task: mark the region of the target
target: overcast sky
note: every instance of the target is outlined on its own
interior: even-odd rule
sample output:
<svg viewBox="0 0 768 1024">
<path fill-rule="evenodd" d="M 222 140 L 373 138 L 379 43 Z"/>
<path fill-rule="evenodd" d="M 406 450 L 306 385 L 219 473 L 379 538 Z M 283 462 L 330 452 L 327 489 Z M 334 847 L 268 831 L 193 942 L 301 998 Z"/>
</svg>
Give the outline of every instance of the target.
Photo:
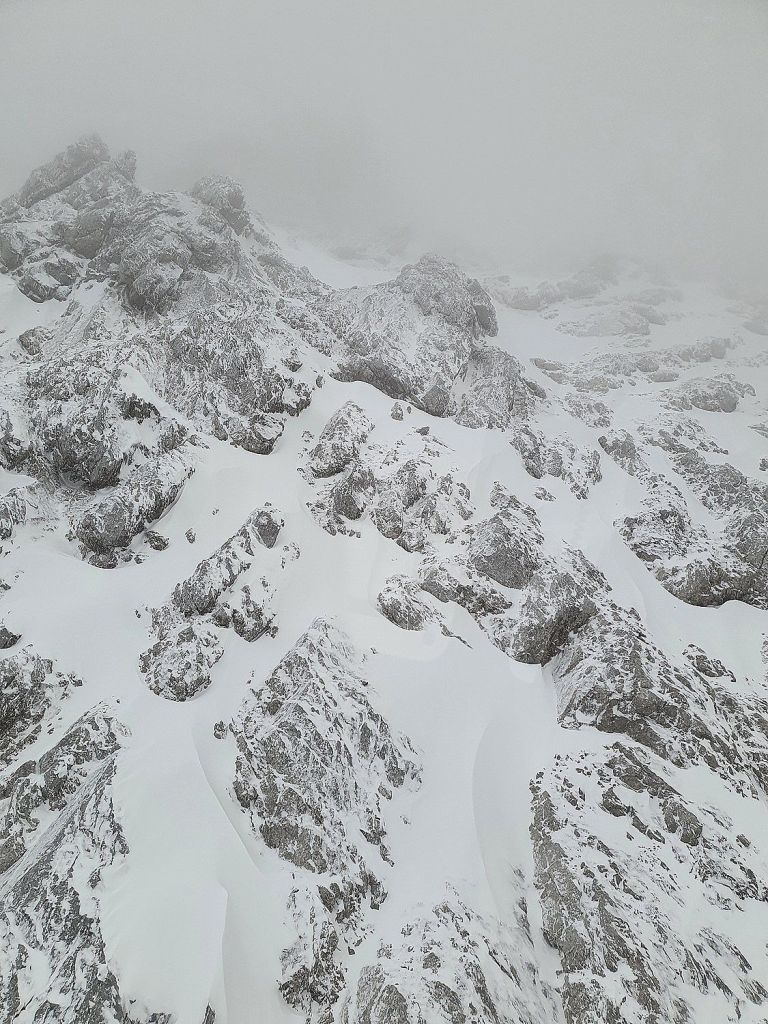
<svg viewBox="0 0 768 1024">
<path fill-rule="evenodd" d="M 150 187 L 187 189 L 201 173 L 222 172 L 239 177 L 265 218 L 326 230 L 342 239 L 403 229 L 421 246 L 481 254 L 533 273 L 565 268 L 605 249 L 620 249 L 761 283 L 768 265 L 768 5 L 762 0 L 459 0 L 232 0 L 0 0 L 0 194 L 14 191 L 32 168 L 82 133 L 98 130 L 113 149 L 132 147 L 138 153 L 140 181 Z"/>
</svg>

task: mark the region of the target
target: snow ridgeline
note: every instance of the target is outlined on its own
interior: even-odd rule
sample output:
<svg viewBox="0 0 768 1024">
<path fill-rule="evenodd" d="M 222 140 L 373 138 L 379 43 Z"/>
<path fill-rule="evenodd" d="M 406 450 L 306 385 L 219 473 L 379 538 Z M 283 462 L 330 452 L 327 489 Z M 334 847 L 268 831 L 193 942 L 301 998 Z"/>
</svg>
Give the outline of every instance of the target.
<svg viewBox="0 0 768 1024">
<path fill-rule="evenodd" d="M 633 261 L 600 261 L 563 282 L 521 287 L 499 277 L 480 282 L 431 254 L 379 284 L 334 289 L 289 260 L 231 179 L 207 178 L 186 194 L 142 192 L 131 153 L 112 158 L 98 138 L 83 139 L 36 172 L 0 209 L 2 403 L 0 413 L 1 732 L 0 1007 L 9 1022 L 235 1023 L 261 1019 L 343 1024 L 763 1022 L 768 1011 L 766 792 L 768 788 L 768 522 L 765 310 L 672 285 Z"/>
</svg>

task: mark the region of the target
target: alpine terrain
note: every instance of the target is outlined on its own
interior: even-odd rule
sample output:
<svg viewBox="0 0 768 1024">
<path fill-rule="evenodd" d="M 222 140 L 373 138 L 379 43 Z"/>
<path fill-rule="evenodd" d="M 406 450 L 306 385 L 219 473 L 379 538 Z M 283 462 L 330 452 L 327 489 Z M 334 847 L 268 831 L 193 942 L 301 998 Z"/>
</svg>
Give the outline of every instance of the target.
<svg viewBox="0 0 768 1024">
<path fill-rule="evenodd" d="M 230 177 L 204 177 L 188 192 L 146 192 L 135 181 L 136 157 L 85 137 L 34 171 L 0 211 L 0 1021 L 24 1024 L 766 1024 L 768 1010 L 768 310 L 625 258 L 603 258 L 546 283 L 466 270 L 433 253 L 393 268 L 381 261 L 346 263 L 265 224 Z"/>
</svg>

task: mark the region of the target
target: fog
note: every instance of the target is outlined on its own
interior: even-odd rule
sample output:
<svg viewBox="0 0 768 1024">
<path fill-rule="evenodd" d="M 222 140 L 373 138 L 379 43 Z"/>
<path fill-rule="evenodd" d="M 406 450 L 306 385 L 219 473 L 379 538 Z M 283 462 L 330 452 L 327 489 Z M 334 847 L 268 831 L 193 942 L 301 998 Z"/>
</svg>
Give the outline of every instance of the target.
<svg viewBox="0 0 768 1024">
<path fill-rule="evenodd" d="M 274 222 L 326 233 L 338 240 L 409 237 L 411 244 L 541 274 L 581 263 L 599 251 L 618 250 L 661 259 L 677 268 L 762 286 L 768 261 L 768 6 L 761 0 L 474 0 L 325 0 L 321 2 L 164 0 L 0 0 L 0 194 L 13 192 L 32 168 L 81 134 L 98 130 L 113 149 L 136 149 L 142 185 L 187 189 L 202 173 L 229 173 L 245 183 L 251 204 Z"/>
</svg>

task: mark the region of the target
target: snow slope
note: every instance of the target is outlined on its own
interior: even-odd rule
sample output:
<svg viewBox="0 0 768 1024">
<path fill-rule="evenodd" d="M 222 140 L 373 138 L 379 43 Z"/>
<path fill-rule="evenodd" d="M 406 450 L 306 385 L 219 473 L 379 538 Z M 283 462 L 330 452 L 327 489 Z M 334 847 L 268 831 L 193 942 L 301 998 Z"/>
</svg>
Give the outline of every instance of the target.
<svg viewBox="0 0 768 1024">
<path fill-rule="evenodd" d="M 255 220 L 243 230 L 239 195 L 218 185 L 213 199 L 159 197 L 142 253 L 114 262 L 135 239 L 133 190 L 100 152 L 49 167 L 42 199 L 4 204 L 0 238 L 41 232 L 48 239 L 0 277 L 2 431 L 0 621 L 18 639 L 3 651 L 1 794 L 6 835 L 23 835 L 23 852 L 1 853 L 0 1014 L 5 1021 L 358 1022 L 764 1022 L 768 1017 L 768 692 L 768 586 L 754 550 L 768 551 L 768 426 L 768 357 L 763 336 L 743 328 L 760 313 L 688 284 L 668 288 L 629 260 L 585 286 L 583 275 L 551 287 L 537 309 L 496 281 L 476 282 L 438 264 L 417 264 L 415 284 L 350 265 L 291 239 L 280 249 Z M 89 174 L 98 202 L 115 205 L 103 240 L 113 263 L 80 253 L 72 280 L 41 301 L 39 262 L 69 259 L 92 200 L 70 191 Z M 123 728 L 107 756 L 86 739 L 52 758 L 50 751 L 97 704 Z M 273 546 L 249 541 L 236 563 L 223 544 L 269 502 L 284 521 Z M 165 643 L 160 673 L 177 672 L 192 688 L 186 701 L 151 691 L 141 655 Z M 89 548 L 78 525 L 98 505 L 103 528 L 128 512 L 134 525 L 121 543 Z M 322 434 L 334 412 L 353 401 L 374 426 L 367 437 Z M 195 572 L 202 610 L 183 616 L 174 605 L 175 587 Z M 311 451 L 331 442 L 343 465 L 328 478 L 314 475 Z M 79 450 L 101 468 L 116 451 L 117 476 L 105 483 L 83 476 Z M 163 232 L 180 274 L 155 277 L 156 239 Z M 171 453 L 185 473 L 172 495 L 161 468 Z M 683 351 L 710 337 L 730 339 L 722 353 Z M 30 655 L 53 661 L 42 682 L 22 665 Z M 397 610 L 385 615 L 379 597 L 392 579 Z M 12 493 L 23 496 L 24 515 L 4 519 Z M 732 466 L 726 486 L 708 468 Z M 488 372 L 481 353 L 500 350 Z M 254 640 L 247 623 L 267 622 Z"/>
</svg>

